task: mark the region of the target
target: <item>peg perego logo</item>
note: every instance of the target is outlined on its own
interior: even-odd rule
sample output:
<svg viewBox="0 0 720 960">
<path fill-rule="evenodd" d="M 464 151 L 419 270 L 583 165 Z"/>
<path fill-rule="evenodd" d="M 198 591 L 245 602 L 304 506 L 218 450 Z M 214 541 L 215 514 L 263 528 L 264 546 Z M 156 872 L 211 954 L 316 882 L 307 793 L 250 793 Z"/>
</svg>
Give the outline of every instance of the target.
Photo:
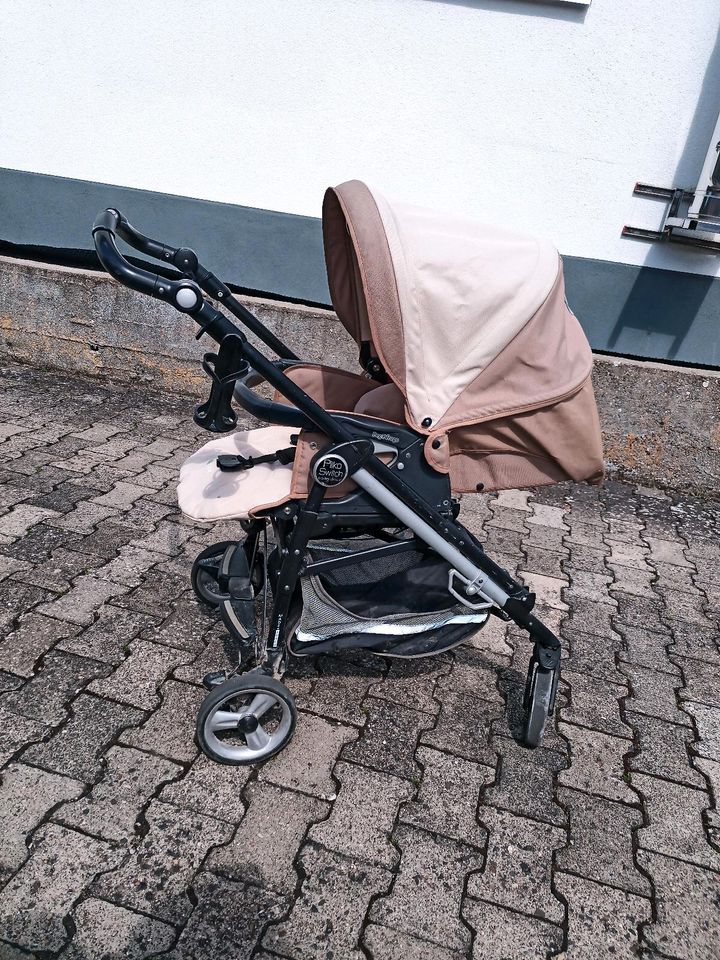
<svg viewBox="0 0 720 960">
<path fill-rule="evenodd" d="M 400 438 L 389 434 L 383 434 L 375 432 L 371 433 L 372 438 L 378 440 L 398 444 L 400 443 Z"/>
</svg>

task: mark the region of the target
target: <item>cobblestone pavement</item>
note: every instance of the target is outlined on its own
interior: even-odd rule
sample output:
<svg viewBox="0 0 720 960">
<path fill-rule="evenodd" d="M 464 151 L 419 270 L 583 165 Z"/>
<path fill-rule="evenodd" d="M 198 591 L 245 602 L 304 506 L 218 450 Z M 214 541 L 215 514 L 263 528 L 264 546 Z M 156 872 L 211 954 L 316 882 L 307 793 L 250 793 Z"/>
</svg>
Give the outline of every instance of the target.
<svg viewBox="0 0 720 960">
<path fill-rule="evenodd" d="M 179 517 L 173 494 L 178 468 L 202 440 L 190 420 L 190 402 L 14 366 L 2 371 L 0 422 L 0 957 L 127 958 L 247 958 L 447 960 L 561 956 L 575 958 L 667 957 L 703 960 L 720 956 L 720 650 L 719 507 L 609 481 L 603 489 L 572 485 L 465 500 L 463 518 L 484 537 L 490 556 L 518 573 L 538 593 L 542 615 L 561 631 L 566 652 L 559 710 L 542 748 L 530 752 L 516 743 L 528 644 L 518 632 L 494 621 L 470 645 L 431 661 L 389 662 L 363 655 L 300 665 L 289 680 L 301 709 L 298 731 L 289 749 L 258 769 L 219 767 L 198 755 L 192 736 L 202 674 L 234 655 L 215 619 L 194 601 L 187 578 L 193 556 L 206 544 L 238 534 L 233 524 L 205 531 Z"/>
</svg>

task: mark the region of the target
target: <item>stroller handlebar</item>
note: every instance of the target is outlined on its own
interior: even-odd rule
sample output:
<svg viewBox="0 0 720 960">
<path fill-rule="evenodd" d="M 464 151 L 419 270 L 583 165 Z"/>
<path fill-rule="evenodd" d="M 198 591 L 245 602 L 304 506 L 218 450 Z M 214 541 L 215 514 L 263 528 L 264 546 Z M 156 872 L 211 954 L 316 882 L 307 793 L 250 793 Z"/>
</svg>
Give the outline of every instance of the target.
<svg viewBox="0 0 720 960">
<path fill-rule="evenodd" d="M 203 308 L 204 300 L 200 287 L 194 281 L 187 279 L 176 280 L 168 279 L 129 262 L 119 251 L 116 242 L 118 236 L 134 248 L 157 259 L 173 262 L 176 253 L 174 249 L 144 236 L 134 229 L 122 214 L 114 208 L 108 208 L 97 215 L 92 231 L 96 253 L 102 265 L 115 280 L 137 291 L 168 303 L 182 312 L 195 315 Z"/>
</svg>

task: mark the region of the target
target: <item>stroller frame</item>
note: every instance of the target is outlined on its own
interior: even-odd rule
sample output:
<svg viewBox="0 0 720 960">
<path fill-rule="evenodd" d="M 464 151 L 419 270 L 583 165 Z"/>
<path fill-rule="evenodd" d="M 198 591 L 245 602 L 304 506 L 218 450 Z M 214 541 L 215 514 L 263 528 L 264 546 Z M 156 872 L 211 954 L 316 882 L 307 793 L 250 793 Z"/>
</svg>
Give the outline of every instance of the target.
<svg viewBox="0 0 720 960">
<path fill-rule="evenodd" d="M 221 544 L 202 552 L 193 569 L 194 587 L 200 570 L 220 584 L 221 610 L 226 626 L 245 650 L 255 645 L 259 663 L 252 671 L 229 677 L 224 672 L 208 675 L 204 682 L 210 690 L 198 717 L 198 740 L 206 753 L 222 763 L 250 763 L 275 754 L 287 744 L 294 730 L 296 713 L 291 694 L 280 682 L 289 655 L 297 654 L 290 643 L 296 626 L 292 609 L 301 578 L 322 568 L 357 562 L 357 558 L 397 553 L 419 544 L 450 564 L 449 592 L 471 610 L 483 609 L 528 631 L 533 645 L 524 694 L 526 713 L 523 740 L 530 748 L 539 745 L 546 719 L 553 711 L 560 669 L 561 646 L 555 634 L 532 613 L 536 597 L 489 558 L 478 541 L 457 519 L 459 503 L 451 497 L 449 478 L 429 467 L 421 452 L 426 437 L 408 427 L 355 413 L 329 413 L 285 374 L 285 370 L 300 359 L 233 296 L 229 288 L 200 263 L 190 248 L 174 248 L 140 234 L 119 211 L 110 208 L 98 214 L 92 231 L 100 262 L 115 280 L 134 290 L 171 305 L 199 324 L 198 339 L 206 334 L 220 346 L 217 354 L 207 353 L 202 364 L 213 381 L 208 401 L 195 408 L 194 420 L 212 433 L 231 431 L 238 421 L 231 405 L 233 398 L 258 419 L 289 427 L 318 431 L 330 439 L 331 446 L 318 452 L 311 462 L 312 482 L 306 499 L 264 511 L 261 518 L 242 521 L 247 537 L 237 545 Z M 411 539 L 383 535 L 388 544 L 345 557 L 315 562 L 308 558 L 308 543 L 338 533 L 344 536 L 399 529 L 411 533 Z M 267 633 L 256 642 L 252 625 L 254 585 L 263 578 L 267 597 L 268 563 L 258 564 L 258 544 L 270 520 L 276 537 L 276 569 L 269 572 L 274 600 Z M 125 259 L 116 246 L 118 237 L 135 249 L 179 270 L 181 278 L 157 275 Z M 279 357 L 271 361 L 253 345 L 239 327 L 207 300 L 203 293 L 220 304 Z M 226 749 L 216 732 L 233 728 L 245 737 L 246 749 Z M 326 498 L 328 489 L 350 476 L 358 489 L 340 501 Z M 267 400 L 253 391 L 264 380 L 289 401 L 285 404 Z M 382 370 L 376 357 L 364 357 L 366 374 L 382 382 Z M 277 718 L 274 734 L 267 736 L 259 722 L 274 711 Z M 388 465 L 377 454 L 391 451 L 396 458 Z M 223 708 L 244 698 L 245 702 L 231 710 Z"/>
</svg>

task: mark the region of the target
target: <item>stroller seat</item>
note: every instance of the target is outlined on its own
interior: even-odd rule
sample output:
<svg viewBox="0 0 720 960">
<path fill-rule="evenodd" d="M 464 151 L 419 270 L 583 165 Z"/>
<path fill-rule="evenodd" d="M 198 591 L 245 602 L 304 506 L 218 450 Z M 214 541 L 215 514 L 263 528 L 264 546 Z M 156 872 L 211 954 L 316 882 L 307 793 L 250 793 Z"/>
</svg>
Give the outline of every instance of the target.
<svg viewBox="0 0 720 960">
<path fill-rule="evenodd" d="M 282 505 L 295 497 L 304 497 L 308 489 L 301 476 L 293 476 L 293 463 L 257 463 L 251 470 L 223 471 L 217 465 L 218 456 L 262 457 L 289 447 L 297 430 L 279 425 L 246 431 L 240 431 L 211 440 L 186 460 L 181 469 L 177 492 L 180 510 L 193 521 L 205 523 L 234 519 L 249 519 L 261 512 Z M 320 403 L 336 402 L 330 405 L 343 412 L 354 412 L 381 419 L 385 423 L 404 421 L 402 393 L 392 384 L 378 385 L 373 381 L 341 369 L 303 363 L 287 371 L 294 382 L 298 382 Z"/>
</svg>

